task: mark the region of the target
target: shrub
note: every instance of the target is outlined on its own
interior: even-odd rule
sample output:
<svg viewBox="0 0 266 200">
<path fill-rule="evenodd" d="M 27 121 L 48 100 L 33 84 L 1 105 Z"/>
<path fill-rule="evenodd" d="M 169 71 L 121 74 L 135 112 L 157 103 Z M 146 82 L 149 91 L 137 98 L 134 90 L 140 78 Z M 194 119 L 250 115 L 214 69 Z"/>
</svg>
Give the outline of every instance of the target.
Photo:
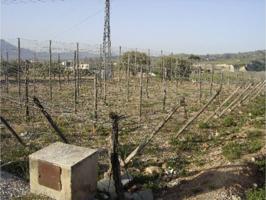
<svg viewBox="0 0 266 200">
<path fill-rule="evenodd" d="M 206 129 L 210 128 L 209 124 L 205 122 L 200 122 L 198 126 L 200 126 L 198 127 L 202 129 Z"/>
<path fill-rule="evenodd" d="M 255 189 L 251 189 L 246 192 L 246 194 L 247 200 L 264 200 L 266 199 L 265 190 L 264 188 L 257 188 Z"/>
<path fill-rule="evenodd" d="M 238 124 L 234 121 L 233 117 L 226 117 L 225 119 L 224 117 L 223 125 L 226 127 L 236 126 Z"/>
<path fill-rule="evenodd" d="M 223 156 L 229 160 L 232 160 L 239 159 L 242 153 L 243 145 L 240 144 L 235 142 L 231 142 L 229 143 L 223 147 L 222 152 Z"/>
<path fill-rule="evenodd" d="M 260 150 L 263 146 L 263 142 L 259 139 L 253 139 L 248 142 L 247 143 L 247 152 L 250 153 L 254 153 Z"/>
</svg>

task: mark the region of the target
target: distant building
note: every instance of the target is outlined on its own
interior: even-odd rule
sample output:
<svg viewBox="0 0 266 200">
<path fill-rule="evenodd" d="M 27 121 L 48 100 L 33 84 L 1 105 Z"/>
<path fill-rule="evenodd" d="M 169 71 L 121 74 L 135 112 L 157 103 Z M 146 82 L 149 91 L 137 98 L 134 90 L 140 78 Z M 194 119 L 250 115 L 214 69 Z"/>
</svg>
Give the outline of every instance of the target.
<svg viewBox="0 0 266 200">
<path fill-rule="evenodd" d="M 242 72 L 247 72 L 248 71 L 246 67 L 247 66 L 243 66 L 239 68 L 239 71 Z"/>
<path fill-rule="evenodd" d="M 90 68 L 90 64 L 86 63 L 83 63 L 79 65 L 80 69 L 85 70 L 89 70 Z"/>
<path fill-rule="evenodd" d="M 235 72 L 236 71 L 234 65 L 226 64 L 216 64 L 215 67 L 216 69 L 222 71 Z"/>
<path fill-rule="evenodd" d="M 72 61 L 63 61 L 62 60 L 61 65 L 68 68 L 73 68 L 72 63 Z"/>
</svg>

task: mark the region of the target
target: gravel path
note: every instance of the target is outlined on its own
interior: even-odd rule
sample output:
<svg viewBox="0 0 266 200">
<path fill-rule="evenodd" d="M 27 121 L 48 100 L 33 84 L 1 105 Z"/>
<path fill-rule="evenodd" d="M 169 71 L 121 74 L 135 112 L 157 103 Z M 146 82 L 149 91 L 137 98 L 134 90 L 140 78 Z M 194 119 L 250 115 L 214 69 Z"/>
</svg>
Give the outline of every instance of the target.
<svg viewBox="0 0 266 200">
<path fill-rule="evenodd" d="M 1 200 L 9 200 L 15 197 L 19 197 L 24 195 L 28 193 L 29 191 L 29 184 L 20 178 L 17 177 L 7 172 L 5 172 L 1 170 L 0 189 L 0 196 Z"/>
</svg>

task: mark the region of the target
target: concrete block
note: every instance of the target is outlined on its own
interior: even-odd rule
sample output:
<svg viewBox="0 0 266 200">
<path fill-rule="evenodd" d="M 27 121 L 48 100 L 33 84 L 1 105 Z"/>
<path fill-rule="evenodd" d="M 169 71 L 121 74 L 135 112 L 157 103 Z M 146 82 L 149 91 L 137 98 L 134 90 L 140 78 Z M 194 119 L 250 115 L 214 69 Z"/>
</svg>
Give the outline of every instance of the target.
<svg viewBox="0 0 266 200">
<path fill-rule="evenodd" d="M 56 142 L 34 153 L 29 156 L 30 172 L 30 190 L 32 193 L 45 195 L 58 200 L 86 200 L 93 199 L 97 189 L 97 150 Z"/>
</svg>

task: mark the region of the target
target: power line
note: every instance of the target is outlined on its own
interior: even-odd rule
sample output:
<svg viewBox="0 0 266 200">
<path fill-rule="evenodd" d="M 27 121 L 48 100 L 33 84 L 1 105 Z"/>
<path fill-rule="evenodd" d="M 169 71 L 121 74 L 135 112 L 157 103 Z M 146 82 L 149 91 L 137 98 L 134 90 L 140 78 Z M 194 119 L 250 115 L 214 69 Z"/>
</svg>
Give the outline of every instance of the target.
<svg viewBox="0 0 266 200">
<path fill-rule="evenodd" d="M 1 3 L 4 5 L 20 4 L 24 4 L 35 3 L 41 3 L 56 2 L 60 1 L 62 2 L 66 0 L 1 0 Z"/>
<path fill-rule="evenodd" d="M 59 33 L 54 34 L 52 37 L 53 38 L 57 37 L 57 36 L 72 30 L 77 27 L 84 23 L 88 20 L 96 16 L 102 12 L 103 10 L 104 9 L 100 9 L 98 10 L 92 14 L 83 19 L 77 23 L 71 26 L 63 31 Z"/>
</svg>

